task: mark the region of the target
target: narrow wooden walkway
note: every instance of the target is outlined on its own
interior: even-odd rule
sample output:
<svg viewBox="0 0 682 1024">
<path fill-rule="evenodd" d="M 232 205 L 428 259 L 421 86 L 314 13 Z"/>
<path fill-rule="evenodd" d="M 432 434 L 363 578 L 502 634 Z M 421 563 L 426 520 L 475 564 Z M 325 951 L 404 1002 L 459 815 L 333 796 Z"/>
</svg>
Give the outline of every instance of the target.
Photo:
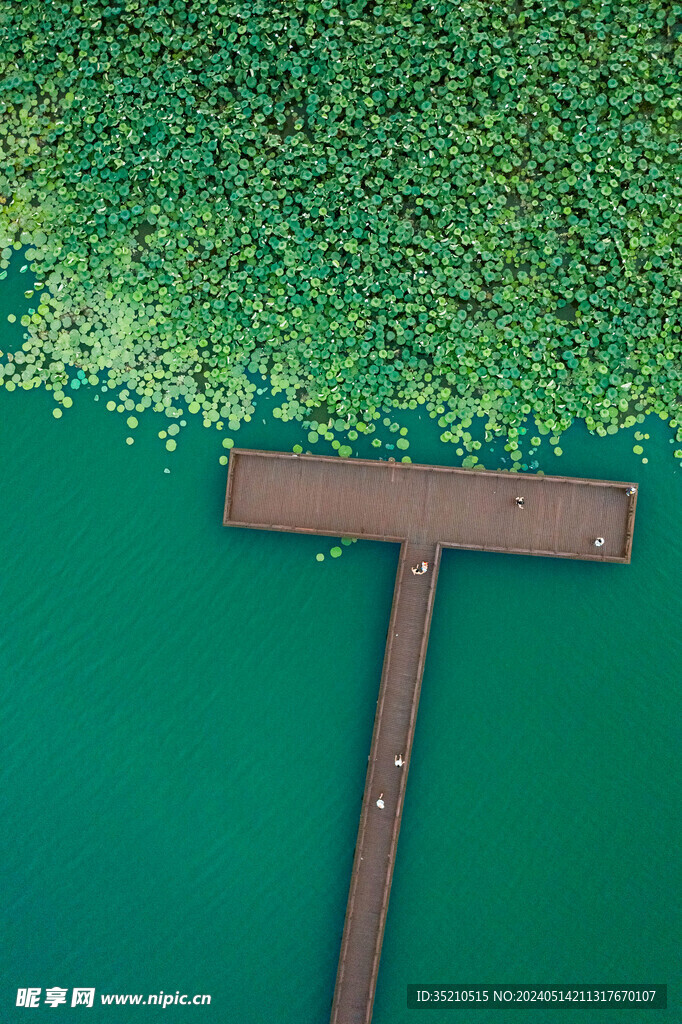
<svg viewBox="0 0 682 1024">
<path fill-rule="evenodd" d="M 361 815 L 331 1018 L 332 1024 L 366 1024 L 371 1015 L 396 852 L 432 611 L 440 559 L 440 545 L 404 542 L 401 549 Z M 423 560 L 429 563 L 428 573 L 420 576 L 413 575 L 411 569 Z M 402 767 L 395 764 L 396 754 L 405 762 Z M 377 806 L 378 799 L 383 799 L 384 808 Z"/>
<path fill-rule="evenodd" d="M 224 511 L 224 525 L 401 542 L 401 552 L 397 574 L 332 1009 L 331 1024 L 370 1024 L 386 917 L 442 547 L 624 563 L 630 562 L 637 492 L 635 484 L 556 477 L 543 477 L 439 467 L 232 449 Z M 430 564 L 425 575 L 414 575 L 410 569 L 424 560 Z M 524 496 L 524 508 L 518 508 L 514 498 Z M 396 755 L 406 763 L 397 767 Z"/>
</svg>

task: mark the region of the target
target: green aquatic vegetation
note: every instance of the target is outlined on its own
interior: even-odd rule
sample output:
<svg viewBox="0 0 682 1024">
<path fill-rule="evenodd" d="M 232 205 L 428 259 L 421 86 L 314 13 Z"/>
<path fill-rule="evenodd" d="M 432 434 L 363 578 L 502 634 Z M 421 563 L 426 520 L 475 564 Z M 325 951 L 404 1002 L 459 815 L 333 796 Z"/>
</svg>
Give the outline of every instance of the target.
<svg viewBox="0 0 682 1024">
<path fill-rule="evenodd" d="M 259 373 L 281 399 L 276 418 L 300 421 L 310 444 L 375 432 L 377 419 L 397 433 L 394 410 L 423 408 L 445 428 L 442 438 L 472 452 L 471 417 L 484 417 L 486 437 L 507 434 L 532 415 L 552 442 L 577 418 L 602 437 L 646 411 L 676 417 L 680 398 L 681 217 L 679 44 L 682 4 L 661 0 L 610 5 L 597 0 L 413 2 L 294 0 L 286 6 L 240 1 L 83 0 L 67 4 L 27 0 L 0 9 L 0 274 L 15 256 L 37 276 L 22 323 L 26 340 L 13 359 L 0 361 L 0 376 L 10 390 L 46 385 L 58 392 L 98 385 L 113 391 L 119 413 L 156 409 L 175 422 L 186 412 L 234 431 L 254 414 Z"/>
</svg>

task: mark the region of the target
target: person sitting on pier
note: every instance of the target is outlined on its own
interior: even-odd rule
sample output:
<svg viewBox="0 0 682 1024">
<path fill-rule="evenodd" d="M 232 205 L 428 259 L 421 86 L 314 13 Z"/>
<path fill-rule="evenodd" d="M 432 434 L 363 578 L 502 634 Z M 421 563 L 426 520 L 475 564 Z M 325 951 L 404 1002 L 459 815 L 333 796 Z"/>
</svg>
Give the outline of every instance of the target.
<svg viewBox="0 0 682 1024">
<path fill-rule="evenodd" d="M 636 488 L 632 486 L 627 488 L 625 493 L 627 497 L 633 496 L 636 492 Z"/>
<path fill-rule="evenodd" d="M 525 505 L 525 498 L 522 496 L 517 496 L 515 499 L 515 503 L 517 507 L 523 509 Z"/>
<path fill-rule="evenodd" d="M 427 572 L 428 568 L 428 562 L 422 561 L 418 566 L 412 567 L 413 574 L 417 575 L 421 575 Z"/>
<path fill-rule="evenodd" d="M 402 767 L 406 762 L 403 760 L 402 753 L 395 755 L 394 762 L 395 766 Z"/>
</svg>

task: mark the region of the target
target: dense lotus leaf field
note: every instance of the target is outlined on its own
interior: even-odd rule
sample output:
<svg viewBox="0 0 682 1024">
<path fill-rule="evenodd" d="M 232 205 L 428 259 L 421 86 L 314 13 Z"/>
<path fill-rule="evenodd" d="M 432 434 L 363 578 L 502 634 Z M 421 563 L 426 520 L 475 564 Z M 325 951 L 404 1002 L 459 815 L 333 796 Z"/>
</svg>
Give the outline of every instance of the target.
<svg viewBox="0 0 682 1024">
<path fill-rule="evenodd" d="M 123 0 L 8 0 L 0 7 L 0 244 L 3 274 L 17 257 L 37 276 L 22 348 L 1 357 L 0 372 L 10 389 L 47 385 L 60 406 L 71 403 L 69 381 L 106 385 L 129 412 L 154 407 L 178 421 L 189 412 L 233 429 L 253 414 L 257 374 L 266 374 L 281 403 L 275 415 L 300 420 L 311 436 L 372 431 L 385 410 L 425 407 L 443 428 L 443 438 L 472 450 L 471 418 L 482 413 L 488 434 L 516 439 L 521 423 L 533 413 L 541 432 L 558 434 L 578 418 L 601 435 L 656 411 L 678 431 L 682 343 L 680 335 L 682 184 L 680 170 L 682 4 L 659 0 L 527 0 L 439 2 L 310 0 L 220 2 Z"/>
</svg>

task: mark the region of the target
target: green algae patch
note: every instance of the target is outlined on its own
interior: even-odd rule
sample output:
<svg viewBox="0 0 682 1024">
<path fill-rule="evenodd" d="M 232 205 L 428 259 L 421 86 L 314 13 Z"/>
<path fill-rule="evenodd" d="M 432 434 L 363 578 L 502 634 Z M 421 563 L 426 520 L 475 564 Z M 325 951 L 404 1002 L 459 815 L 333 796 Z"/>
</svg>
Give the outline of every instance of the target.
<svg viewBox="0 0 682 1024">
<path fill-rule="evenodd" d="M 321 553 L 321 552 L 316 554 L 316 559 L 319 563 L 320 562 L 324 561 L 325 557 L 324 553 Z"/>
<path fill-rule="evenodd" d="M 342 548 L 338 546 L 335 546 L 330 549 L 330 556 L 333 558 L 337 558 L 341 556 L 342 552 Z"/>
</svg>

